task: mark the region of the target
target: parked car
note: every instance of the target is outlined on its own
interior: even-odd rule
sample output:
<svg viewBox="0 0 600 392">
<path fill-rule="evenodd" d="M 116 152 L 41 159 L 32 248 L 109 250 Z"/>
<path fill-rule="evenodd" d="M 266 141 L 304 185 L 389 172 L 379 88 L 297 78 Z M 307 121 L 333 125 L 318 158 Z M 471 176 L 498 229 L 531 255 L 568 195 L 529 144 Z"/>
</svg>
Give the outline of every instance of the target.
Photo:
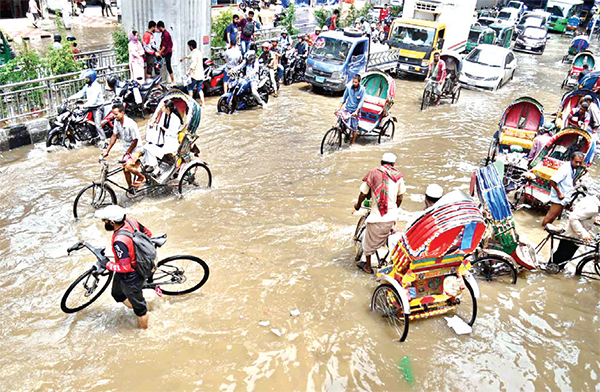
<svg viewBox="0 0 600 392">
<path fill-rule="evenodd" d="M 530 26 L 533 27 L 546 27 L 547 17 L 543 15 L 526 12 L 521 17 L 517 25 L 516 30 L 517 35 L 521 34 L 525 28 Z"/>
<path fill-rule="evenodd" d="M 512 1 L 510 1 L 504 8 L 512 9 L 516 9 L 518 12 L 520 17 L 526 10 L 527 8 L 523 2 L 514 0 Z"/>
<path fill-rule="evenodd" d="M 494 18 L 488 17 L 481 17 L 476 21 L 482 26 L 489 26 L 492 24 L 496 23 L 498 21 Z"/>
<path fill-rule="evenodd" d="M 517 65 L 517 61 L 514 54 L 511 50 L 494 45 L 483 44 L 478 46 L 470 53 L 465 58 L 462 63 L 462 68 L 459 76 L 459 80 L 462 86 L 466 87 L 496 90 L 513 78 Z"/>
<path fill-rule="evenodd" d="M 546 46 L 547 39 L 548 33 L 546 28 L 541 27 L 537 27 L 527 26 L 523 31 L 517 38 L 514 45 L 514 51 L 538 54 L 543 54 Z"/>
<path fill-rule="evenodd" d="M 518 10 L 513 8 L 508 8 L 504 7 L 499 13 L 497 18 L 498 20 L 516 25 L 519 19 L 520 15 Z"/>
</svg>

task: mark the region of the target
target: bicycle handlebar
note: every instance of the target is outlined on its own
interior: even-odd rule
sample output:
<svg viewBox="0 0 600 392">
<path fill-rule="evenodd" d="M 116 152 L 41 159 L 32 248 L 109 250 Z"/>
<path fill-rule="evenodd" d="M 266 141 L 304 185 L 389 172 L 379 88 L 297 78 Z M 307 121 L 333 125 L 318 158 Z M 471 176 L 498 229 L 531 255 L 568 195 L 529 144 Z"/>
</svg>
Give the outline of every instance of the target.
<svg viewBox="0 0 600 392">
<path fill-rule="evenodd" d="M 68 254 L 72 253 L 71 252 L 79 250 L 85 247 L 86 248 L 91 252 L 92 252 L 97 259 L 100 263 L 105 263 L 108 259 L 108 257 L 104 254 L 105 248 L 95 248 L 90 244 L 86 242 L 83 241 L 79 241 L 67 250 Z"/>
</svg>

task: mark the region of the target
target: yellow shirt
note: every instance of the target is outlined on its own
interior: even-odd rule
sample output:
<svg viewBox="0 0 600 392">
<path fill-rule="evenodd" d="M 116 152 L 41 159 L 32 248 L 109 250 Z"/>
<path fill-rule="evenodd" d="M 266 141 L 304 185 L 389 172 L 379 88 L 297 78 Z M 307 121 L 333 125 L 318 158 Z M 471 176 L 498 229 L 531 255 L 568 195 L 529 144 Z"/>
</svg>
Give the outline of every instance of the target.
<svg viewBox="0 0 600 392">
<path fill-rule="evenodd" d="M 194 49 L 189 57 L 191 60 L 190 69 L 189 67 L 191 77 L 196 81 L 200 81 L 204 80 L 203 57 L 202 52 L 198 49 Z"/>
</svg>

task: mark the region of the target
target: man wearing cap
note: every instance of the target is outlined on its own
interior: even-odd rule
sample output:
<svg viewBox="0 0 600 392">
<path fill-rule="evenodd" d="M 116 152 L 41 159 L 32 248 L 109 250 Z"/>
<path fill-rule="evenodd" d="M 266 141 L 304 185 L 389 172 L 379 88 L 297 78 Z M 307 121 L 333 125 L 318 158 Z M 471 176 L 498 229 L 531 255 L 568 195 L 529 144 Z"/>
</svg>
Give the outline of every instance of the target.
<svg viewBox="0 0 600 392">
<path fill-rule="evenodd" d="M 393 231 L 397 219 L 399 207 L 402 203 L 403 195 L 406 191 L 402 173 L 395 168 L 396 156 L 391 153 L 384 153 L 379 166 L 371 170 L 363 179 L 358 200 L 354 206 L 355 210 L 359 210 L 365 199 L 369 198 L 373 199 L 373 206 L 367 219 L 367 224 L 362 245 L 367 262 L 358 262 L 357 267 L 367 273 L 372 274 L 371 257 L 378 249 L 385 245 L 389 236 Z"/>
<path fill-rule="evenodd" d="M 440 185 L 436 184 L 431 184 L 426 188 L 425 197 L 425 209 L 427 209 L 433 206 L 443 195 L 443 189 Z"/>
<path fill-rule="evenodd" d="M 578 170 L 584 166 L 585 153 L 580 152 L 574 152 L 571 156 L 570 162 L 563 163 L 550 179 L 551 192 L 550 195 L 550 208 L 542 222 L 542 226 L 545 226 L 550 223 L 553 223 L 561 214 L 574 186 L 575 179 L 577 178 Z"/>
<path fill-rule="evenodd" d="M 542 148 L 547 145 L 547 144 L 552 138 L 551 131 L 554 127 L 553 124 L 548 123 L 538 130 L 538 135 L 534 139 L 531 149 L 528 156 L 529 161 L 533 160 Z"/>
<path fill-rule="evenodd" d="M 128 307 L 133 310 L 138 320 L 138 326 L 142 329 L 147 329 L 149 320 L 147 305 L 142 292 L 143 285 L 145 280 L 137 271 L 137 264 L 134 245 L 132 237 L 121 233 L 126 232 L 133 234 L 136 229 L 151 237 L 152 232 L 134 219 L 126 217 L 126 210 L 117 205 L 111 205 L 97 211 L 94 216 L 102 220 L 106 231 L 112 232 L 111 246 L 114 256 L 114 260 L 109 261 L 103 267 L 114 272 L 113 284 L 111 293 L 116 302 L 121 302 Z"/>
</svg>

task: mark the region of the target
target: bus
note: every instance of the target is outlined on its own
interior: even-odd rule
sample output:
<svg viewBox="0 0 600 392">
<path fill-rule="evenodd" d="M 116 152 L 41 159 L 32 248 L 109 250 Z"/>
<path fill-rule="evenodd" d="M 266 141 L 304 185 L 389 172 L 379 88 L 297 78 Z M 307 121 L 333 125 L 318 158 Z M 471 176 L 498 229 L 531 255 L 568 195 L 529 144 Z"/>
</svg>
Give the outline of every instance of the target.
<svg viewBox="0 0 600 392">
<path fill-rule="evenodd" d="M 583 0 L 548 0 L 546 9 L 551 15 L 548 21 L 548 30 L 553 32 L 564 33 L 566 29 L 568 20 L 572 16 L 580 14 L 583 6 Z"/>
</svg>

